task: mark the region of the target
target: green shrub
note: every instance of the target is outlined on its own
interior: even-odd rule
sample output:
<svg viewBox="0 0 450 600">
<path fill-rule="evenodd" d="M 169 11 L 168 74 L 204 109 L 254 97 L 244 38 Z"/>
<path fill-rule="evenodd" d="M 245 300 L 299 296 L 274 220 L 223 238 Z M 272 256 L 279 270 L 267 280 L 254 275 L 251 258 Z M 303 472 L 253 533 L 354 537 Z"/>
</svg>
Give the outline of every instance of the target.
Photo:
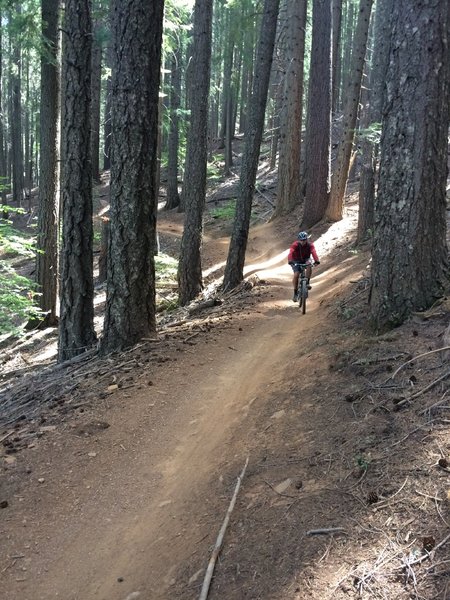
<svg viewBox="0 0 450 600">
<path fill-rule="evenodd" d="M 221 219 L 230 220 L 234 218 L 236 209 L 236 201 L 231 199 L 228 203 L 221 207 L 216 208 L 211 211 L 211 216 L 215 219 Z"/>
<path fill-rule="evenodd" d="M 28 278 L 23 276 L 17 275 L 14 270 L 3 262 L 0 265 L 0 335 L 19 332 L 29 319 L 38 318 L 41 314 L 40 309 L 34 305 L 35 298 L 37 294 L 36 289 L 36 284 Z"/>
</svg>

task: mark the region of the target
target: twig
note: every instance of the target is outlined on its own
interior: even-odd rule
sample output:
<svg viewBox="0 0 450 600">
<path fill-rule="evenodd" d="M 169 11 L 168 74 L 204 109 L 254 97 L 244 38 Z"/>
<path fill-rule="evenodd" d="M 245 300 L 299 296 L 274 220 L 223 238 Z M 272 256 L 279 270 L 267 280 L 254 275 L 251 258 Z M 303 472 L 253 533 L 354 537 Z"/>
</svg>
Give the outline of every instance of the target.
<svg viewBox="0 0 450 600">
<path fill-rule="evenodd" d="M 0 443 L 2 442 L 14 433 L 15 433 L 15 430 L 13 430 L 11 431 L 3 436 L 4 437 L 0 438 Z"/>
<path fill-rule="evenodd" d="M 433 387 L 438 383 L 444 380 L 450 376 L 450 370 L 440 377 L 432 382 L 427 386 L 423 389 L 409 397 L 402 400 L 397 403 L 396 402 L 396 406 L 400 406 L 410 401 L 415 398 L 424 393 Z"/>
<path fill-rule="evenodd" d="M 393 447 L 403 442 L 407 439 L 412 435 L 418 431 L 429 426 L 431 426 L 429 425 L 435 421 L 435 419 L 421 425 L 411 431 L 405 436 L 396 442 L 395 442 L 390 446 Z"/>
<path fill-rule="evenodd" d="M 445 398 L 447 394 L 448 390 L 446 390 L 443 395 L 439 401 L 426 408 L 418 413 L 420 415 L 421 415 L 439 406 L 445 402 L 446 401 Z"/>
<path fill-rule="evenodd" d="M 343 308 L 344 306 L 362 294 L 367 291 L 367 287 L 366 287 L 361 290 L 351 295 L 348 299 L 341 302 L 333 309 L 329 313 L 332 314 Z"/>
<path fill-rule="evenodd" d="M 199 335 L 200 331 L 200 330 L 196 332 L 189 336 L 183 340 L 182 339 L 182 343 L 187 344 L 194 338 Z"/>
<path fill-rule="evenodd" d="M 334 528 L 322 528 L 310 530 L 306 532 L 307 537 L 308 536 L 319 535 L 324 535 L 336 533 L 342 533 L 347 534 L 346 530 L 342 527 L 338 527 Z"/>
<path fill-rule="evenodd" d="M 430 351 L 419 355 L 409 360 L 400 366 L 388 379 L 389 382 L 389 380 L 394 378 L 402 368 L 418 359 L 431 354 L 444 351 L 450 349 L 450 346 L 446 346 L 441 348 Z"/>
<path fill-rule="evenodd" d="M 318 563 L 322 562 L 328 555 L 330 551 L 332 543 L 333 543 L 333 537 L 328 544 L 328 545 L 323 555 L 319 558 Z"/>
<path fill-rule="evenodd" d="M 198 600 L 206 600 L 208 594 L 211 581 L 216 561 L 219 555 L 225 533 L 232 511 L 233 511 L 236 500 L 241 484 L 243 478 L 248 465 L 249 459 L 247 456 L 245 464 L 239 477 L 238 478 L 234 493 L 229 506 L 224 520 L 218 535 L 214 549 L 209 562 L 203 583 L 200 595 Z"/>
<path fill-rule="evenodd" d="M 428 554 L 423 555 L 420 557 L 411 562 L 407 563 L 407 565 L 403 564 L 401 568 L 403 568 L 406 566 L 410 567 L 411 566 L 417 564 L 430 557 L 430 553 L 426 553 Z M 442 541 L 433 548 L 433 552 L 434 552 L 439 548 L 443 546 L 450 538 L 450 533 L 449 535 L 445 537 Z"/>
<path fill-rule="evenodd" d="M 275 205 L 273 201 L 264 194 L 255 186 L 255 191 L 260 195 L 273 207 L 275 207 Z"/>
<path fill-rule="evenodd" d="M 438 497 L 429 495 L 425 493 L 418 491 L 420 490 L 415 490 L 415 492 L 419 495 L 430 499 L 439 502 L 443 502 L 444 500 Z"/>
</svg>

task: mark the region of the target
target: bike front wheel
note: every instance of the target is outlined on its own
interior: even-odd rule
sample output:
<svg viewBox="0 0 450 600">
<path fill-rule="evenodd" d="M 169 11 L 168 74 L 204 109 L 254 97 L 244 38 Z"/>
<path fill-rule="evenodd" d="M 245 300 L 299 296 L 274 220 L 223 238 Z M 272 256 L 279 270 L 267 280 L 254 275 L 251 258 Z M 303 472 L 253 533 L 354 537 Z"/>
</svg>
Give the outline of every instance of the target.
<svg viewBox="0 0 450 600">
<path fill-rule="evenodd" d="M 307 283 L 304 280 L 301 285 L 299 305 L 302 310 L 302 314 L 306 314 L 306 302 L 308 295 Z"/>
</svg>

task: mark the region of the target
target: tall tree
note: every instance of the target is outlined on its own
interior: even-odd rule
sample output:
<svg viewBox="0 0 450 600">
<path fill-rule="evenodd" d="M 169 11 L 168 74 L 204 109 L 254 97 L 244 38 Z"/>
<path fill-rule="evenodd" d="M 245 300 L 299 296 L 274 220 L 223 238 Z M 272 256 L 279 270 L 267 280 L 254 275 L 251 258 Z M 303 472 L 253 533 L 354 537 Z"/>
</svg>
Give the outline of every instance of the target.
<svg viewBox="0 0 450 600">
<path fill-rule="evenodd" d="M 230 245 L 225 269 L 223 287 L 227 289 L 236 287 L 242 280 L 249 229 L 252 203 L 254 193 L 263 129 L 275 39 L 279 7 L 279 0 L 265 0 L 256 61 L 252 93 L 249 105 L 248 125 L 245 134 L 245 145 L 243 154 L 236 211 Z"/>
<path fill-rule="evenodd" d="M 58 43 L 60 0 L 42 0 L 41 4 L 42 24 L 42 33 L 44 40 L 44 46 L 41 57 L 40 131 L 39 199 L 37 241 L 36 278 L 41 294 L 39 301 L 40 307 L 46 315 L 46 323 L 54 326 L 56 319 L 57 288 L 58 274 L 58 252 L 57 248 L 58 226 L 58 198 L 57 194 L 58 184 L 58 125 L 60 102 L 60 83 L 58 55 Z"/>
<path fill-rule="evenodd" d="M 102 59 L 102 26 L 97 19 L 93 27 L 92 64 L 91 87 L 91 93 L 92 97 L 91 104 L 91 120 L 92 124 L 91 128 L 92 164 L 92 176 L 94 181 L 100 182 L 100 166 L 99 159 L 100 135 L 101 81 Z"/>
<path fill-rule="evenodd" d="M 182 52 L 181 38 L 178 38 L 176 48 L 173 53 L 171 63 L 170 113 L 170 119 L 168 145 L 167 193 L 167 201 L 164 209 L 169 210 L 178 207 L 180 200 L 178 188 L 178 163 L 179 141 L 179 115 L 181 90 Z"/>
<path fill-rule="evenodd" d="M 279 153 L 277 202 L 275 214 L 279 215 L 289 213 L 300 201 L 300 160 L 303 96 L 303 80 L 306 18 L 307 0 L 289 0 L 286 13 L 286 65 L 284 84 L 284 95 L 281 116 L 280 149 Z"/>
<path fill-rule="evenodd" d="M 156 184 L 159 91 L 164 0 L 112 0 L 112 23 L 114 44 L 112 82 L 112 136 L 110 237 L 108 251 L 108 265 L 106 310 L 101 350 L 106 352 L 131 346 L 143 337 L 154 333 L 156 328 L 154 248 L 156 243 L 156 215 L 158 195 Z"/>
<path fill-rule="evenodd" d="M 390 61 L 386 79 L 387 98 L 382 127 L 380 179 L 375 208 L 375 230 L 373 252 L 370 309 L 375 326 L 379 329 L 399 324 L 413 311 L 428 308 L 443 291 L 443 287 L 448 281 L 448 254 L 446 244 L 446 194 L 450 83 L 450 6 L 448 2 L 412 0 L 396 0 L 392 7 L 391 18 Z"/>
<path fill-rule="evenodd" d="M 182 306 L 191 301 L 202 290 L 202 272 L 200 251 L 202 238 L 202 223 L 206 190 L 207 144 L 208 103 L 210 76 L 212 23 L 212 14 L 213 4 L 212 0 L 196 0 L 194 10 L 192 77 L 191 81 L 190 98 L 196 100 L 191 102 L 191 115 L 187 141 L 187 153 L 184 179 L 183 196 L 186 214 L 182 239 L 178 274 L 179 300 Z"/>
<path fill-rule="evenodd" d="M 3 112 L 3 103 L 2 99 L 3 91 L 3 32 L 0 26 L 0 204 L 6 204 L 7 174 L 6 160 L 5 143 L 5 120 Z M 0 21 L 1 23 L 3 13 L 0 9 Z"/>
<path fill-rule="evenodd" d="M 378 140 L 372 138 L 376 137 L 376 131 L 381 124 L 381 118 L 386 92 L 385 84 L 389 58 L 389 37 L 390 17 L 394 0 L 377 0 L 375 7 L 374 28 L 373 57 L 371 63 L 369 79 L 368 104 L 367 117 L 365 121 L 365 134 L 362 141 L 362 154 L 359 196 L 358 229 L 357 240 L 360 244 L 367 236 L 368 232 L 373 230 L 373 220 L 376 178 L 376 167 L 378 155 Z"/>
<path fill-rule="evenodd" d="M 94 343 L 96 338 L 93 322 L 93 257 L 91 152 L 90 141 L 91 118 L 90 105 L 92 28 L 91 23 L 90 0 L 66 0 L 63 46 L 62 81 L 62 98 L 64 103 L 61 146 L 62 154 L 62 213 L 63 217 L 61 263 L 60 320 L 58 357 L 61 362 L 82 353 Z"/>
<path fill-rule="evenodd" d="M 328 204 L 330 187 L 330 172 L 331 148 L 330 144 L 331 130 L 331 41 L 332 25 L 331 4 L 329 0 L 313 0 L 312 46 L 311 52 L 307 128 L 306 135 L 305 205 L 302 225 L 306 228 L 313 226 L 323 218 Z"/>
<path fill-rule="evenodd" d="M 332 112 L 335 113 L 337 102 L 339 95 L 340 80 L 339 73 L 339 61 L 341 45 L 341 34 L 342 12 L 342 4 L 343 0 L 332 0 Z"/>
<path fill-rule="evenodd" d="M 11 52 L 12 61 L 11 62 L 10 82 L 11 94 L 11 108 L 10 112 L 11 120 L 11 139 L 12 161 L 13 202 L 18 206 L 22 206 L 24 187 L 24 161 L 22 135 L 23 137 L 22 118 L 22 52 L 20 34 L 20 28 L 17 28 L 15 39 L 9 41 L 12 45 Z M 15 3 L 15 7 L 16 17 L 21 14 L 21 3 Z"/>
<path fill-rule="evenodd" d="M 355 134 L 361 90 L 362 76 L 363 74 L 371 12 L 373 0 L 360 0 L 357 26 L 354 38 L 351 75 L 349 79 L 349 84 L 345 94 L 345 104 L 343 130 L 337 156 L 335 171 L 332 178 L 329 202 L 326 213 L 329 220 L 336 221 L 342 219 L 345 192 L 348 178 L 351 156 Z"/>
</svg>

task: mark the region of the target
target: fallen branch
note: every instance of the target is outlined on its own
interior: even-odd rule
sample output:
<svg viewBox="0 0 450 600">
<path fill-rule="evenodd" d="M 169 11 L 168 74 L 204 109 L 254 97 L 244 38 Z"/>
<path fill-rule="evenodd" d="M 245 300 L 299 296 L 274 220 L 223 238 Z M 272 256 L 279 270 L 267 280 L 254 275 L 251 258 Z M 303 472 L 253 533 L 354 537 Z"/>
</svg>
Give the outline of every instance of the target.
<svg viewBox="0 0 450 600">
<path fill-rule="evenodd" d="M 450 349 L 450 346 L 444 346 L 444 347 L 427 352 L 419 355 L 409 360 L 403 364 L 389 377 L 387 381 L 394 378 L 398 373 L 399 371 L 412 362 L 430 354 L 441 352 Z"/>
<path fill-rule="evenodd" d="M 434 408 L 438 407 L 443 404 L 448 400 L 444 397 L 446 397 L 447 393 L 448 390 L 446 390 L 443 395 L 439 401 L 429 406 L 423 410 L 418 413 L 420 415 L 432 410 Z"/>
<path fill-rule="evenodd" d="M 401 406 L 424 393 L 433 387 L 440 382 L 444 380 L 450 376 L 450 370 L 443 375 L 437 379 L 433 381 L 427 386 L 423 389 L 414 394 L 408 398 L 406 398 L 396 403 L 396 407 Z"/>
<path fill-rule="evenodd" d="M 234 493 L 221 528 L 218 535 L 214 549 L 209 562 L 203 583 L 200 595 L 198 600 L 206 600 L 208 594 L 211 581 L 216 561 L 219 555 L 225 533 L 232 511 L 233 511 L 236 500 L 241 484 L 243 478 L 249 462 L 249 458 L 247 457 L 245 464 L 237 481 Z"/>
<path fill-rule="evenodd" d="M 0 439 L 0 443 L 7 439 L 9 437 L 14 433 L 15 433 L 15 430 L 12 430 L 6 434 L 1 438 Z"/>
<path fill-rule="evenodd" d="M 404 356 L 405 352 L 399 352 L 398 354 L 392 355 L 377 357 L 370 359 L 361 358 L 353 362 L 352 365 L 357 366 L 368 366 L 372 365 L 391 361 Z"/>
<path fill-rule="evenodd" d="M 342 533 L 347 534 L 346 530 L 342 527 L 338 527 L 334 528 L 321 528 L 307 531 L 306 534 L 307 536 L 320 535 L 324 535 L 336 533 Z"/>
</svg>

